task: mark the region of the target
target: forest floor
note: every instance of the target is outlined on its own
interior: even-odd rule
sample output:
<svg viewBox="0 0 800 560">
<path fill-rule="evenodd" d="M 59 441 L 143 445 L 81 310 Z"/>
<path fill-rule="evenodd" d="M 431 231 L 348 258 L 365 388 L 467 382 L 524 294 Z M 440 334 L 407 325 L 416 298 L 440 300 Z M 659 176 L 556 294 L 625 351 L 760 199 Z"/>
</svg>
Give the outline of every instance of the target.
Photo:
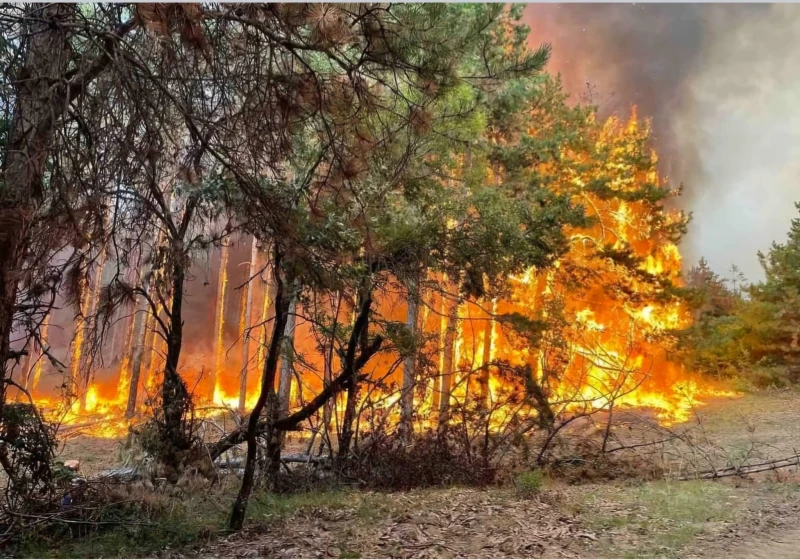
<svg viewBox="0 0 800 560">
<path fill-rule="evenodd" d="M 30 549 L 31 554 L 69 556 L 133 556 L 339 558 L 380 557 L 721 557 L 786 558 L 800 556 L 800 475 L 795 468 L 740 477 L 690 481 L 625 479 L 571 484 L 559 479 L 547 479 L 542 490 L 532 497 L 524 497 L 511 484 L 483 489 L 462 488 L 428 489 L 391 493 L 339 490 L 285 496 L 255 495 L 245 530 L 232 536 L 219 532 L 231 503 L 234 481 L 210 491 L 188 490 L 174 501 L 170 515 L 181 538 L 160 539 L 138 530 L 123 537 L 107 534 L 76 541 L 56 550 Z M 704 441 L 729 462 L 758 462 L 761 456 L 776 459 L 793 455 L 800 446 L 800 392 L 766 391 L 731 399 L 717 399 L 698 409 Z M 118 463 L 113 441 L 78 438 L 68 442 L 61 457 L 82 459 L 82 471 L 90 473 Z M 702 444 L 693 453 L 705 454 Z"/>
</svg>

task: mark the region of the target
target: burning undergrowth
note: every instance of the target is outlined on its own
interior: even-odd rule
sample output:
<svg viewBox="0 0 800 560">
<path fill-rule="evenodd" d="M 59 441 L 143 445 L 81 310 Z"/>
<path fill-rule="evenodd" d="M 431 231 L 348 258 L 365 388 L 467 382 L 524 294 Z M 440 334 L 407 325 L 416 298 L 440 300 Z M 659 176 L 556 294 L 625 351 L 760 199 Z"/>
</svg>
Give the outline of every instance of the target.
<svg viewBox="0 0 800 560">
<path fill-rule="evenodd" d="M 559 158 L 538 164 L 536 172 L 555 194 L 567 196 L 587 213 L 585 225 L 566 229 L 569 249 L 549 271 L 532 269 L 509 278 L 503 290 L 483 297 L 466 297 L 446 275 L 429 273 L 410 294 L 404 283 L 388 278 L 375 310 L 377 329 L 391 338 L 395 352 L 383 352 L 374 359 L 355 407 L 360 411 L 383 409 L 393 423 L 404 422 L 419 429 L 447 422 L 453 407 L 474 406 L 497 431 L 517 416 L 554 417 L 605 409 L 636 407 L 653 409 L 664 424 L 683 421 L 704 396 L 727 394 L 668 361 L 674 338 L 671 333 L 688 325 L 691 320 L 680 298 L 680 255 L 675 244 L 687 224 L 684 215 L 664 208 L 663 201 L 677 193 L 658 184 L 656 156 L 648 149 L 649 130 L 634 117 L 626 124 L 613 119 L 589 129 L 593 136 L 562 146 Z M 61 370 L 42 353 L 19 368 L 25 385 L 48 417 L 64 426 L 82 426 L 86 433 L 110 437 L 123 436 L 132 418 L 155 403 L 165 362 L 165 344 L 155 316 L 146 312 L 132 300 L 115 310 L 102 345 L 89 363 L 80 356 L 90 350 L 86 339 L 105 279 L 110 273 L 102 257 L 79 302 L 82 310 L 62 361 L 71 365 Z M 249 410 L 255 399 L 275 306 L 273 273 L 255 241 L 244 245 L 227 241 L 197 266 L 196 277 L 206 278 L 198 288 L 217 296 L 189 301 L 203 302 L 191 315 L 213 317 L 187 325 L 187 346 L 179 368 L 199 417 L 213 416 L 234 408 Z M 290 410 L 313 398 L 340 363 L 340 355 L 330 351 L 330 329 L 344 329 L 354 306 L 338 293 L 315 299 L 300 294 L 285 334 L 293 340 L 292 352 L 283 354 L 280 379 L 287 382 Z M 342 426 L 348 398 L 344 395 L 325 408 L 324 417 L 311 421 L 311 431 Z M 65 340 L 64 310 L 56 311 L 49 324 Z M 66 379 L 60 390 L 47 389 L 60 376 Z M 412 415 L 402 412 L 411 394 Z M 406 370 L 416 375 L 410 383 L 402 378 Z M 250 254 L 249 266 L 233 265 L 245 259 Z M 502 180 L 489 172 L 489 182 Z M 93 368 L 83 375 L 83 362 Z"/>
</svg>

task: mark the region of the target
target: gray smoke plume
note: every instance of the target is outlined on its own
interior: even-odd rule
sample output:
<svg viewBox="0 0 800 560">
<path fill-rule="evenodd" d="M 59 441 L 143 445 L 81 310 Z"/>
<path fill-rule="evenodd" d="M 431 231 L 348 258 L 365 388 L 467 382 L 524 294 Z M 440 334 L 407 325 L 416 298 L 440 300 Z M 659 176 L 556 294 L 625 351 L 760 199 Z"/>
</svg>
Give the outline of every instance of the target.
<svg viewBox="0 0 800 560">
<path fill-rule="evenodd" d="M 547 5 L 528 5 L 524 20 L 531 28 L 531 43 L 550 42 L 554 48 L 549 70 L 560 73 L 571 97 L 598 105 L 603 116 L 616 112 L 626 117 L 632 104 L 638 106 L 640 116 L 652 118 L 661 171 L 673 186 L 685 184 L 681 207 L 694 214 L 690 229 L 681 247 L 688 266 L 704 255 L 722 276 L 733 263 L 737 264 L 752 281 L 763 277 L 755 253 L 784 238 L 791 219 L 797 215 L 793 203 L 800 200 L 800 27 L 800 5 L 585 4 Z"/>
</svg>

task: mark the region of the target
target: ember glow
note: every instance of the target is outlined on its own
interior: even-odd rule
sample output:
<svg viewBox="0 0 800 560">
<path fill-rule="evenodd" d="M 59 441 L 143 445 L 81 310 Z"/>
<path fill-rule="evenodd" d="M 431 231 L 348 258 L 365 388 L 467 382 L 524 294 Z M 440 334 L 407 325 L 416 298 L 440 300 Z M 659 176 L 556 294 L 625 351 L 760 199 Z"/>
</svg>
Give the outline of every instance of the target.
<svg viewBox="0 0 800 560">
<path fill-rule="evenodd" d="M 733 394 L 696 377 L 668 359 L 673 341 L 668 332 L 687 326 L 692 318 L 681 304 L 665 296 L 667 284 L 680 284 L 681 254 L 664 232 L 685 218 L 679 213 L 634 197 L 599 195 L 588 187 L 600 174 L 612 174 L 611 189 L 623 194 L 650 185 L 658 188 L 654 153 L 644 168 L 632 164 L 649 132 L 634 115 L 627 124 L 610 118 L 593 140 L 608 156 L 599 167 L 579 153 L 564 153 L 564 159 L 573 163 L 552 182 L 554 190 L 569 193 L 593 220 L 588 226 L 567 232 L 571 249 L 551 270 L 541 273 L 533 269 L 509 279 L 507 297 L 467 302 L 450 293 L 423 288 L 417 327 L 429 365 L 414 391 L 417 424 L 430 425 L 450 408 L 479 395 L 499 426 L 510 412 L 513 394 L 524 392 L 524 381 L 509 374 L 507 366 L 527 365 L 557 414 L 620 408 L 650 409 L 665 424 L 684 421 L 704 398 Z M 247 387 L 242 403 L 248 411 L 256 399 L 273 310 L 271 272 L 268 267 L 248 285 L 246 281 L 266 257 L 249 238 L 228 239 L 205 264 L 195 264 L 193 277 L 187 284 L 185 333 L 180 368 L 200 416 L 240 408 L 241 387 Z M 126 418 L 137 344 L 144 340 L 142 372 L 135 411 L 145 412 L 162 373 L 165 355 L 163 338 L 156 334 L 156 322 L 138 307 L 118 311 L 99 358 L 93 359 L 88 385 L 81 382 L 89 321 L 70 317 L 70 309 L 57 309 L 42 330 L 43 339 L 50 338 L 50 352 L 68 365 L 65 372 L 40 355 L 14 374 L 25 379 L 37 405 L 52 419 L 98 437 L 121 437 L 133 418 Z M 299 304 L 293 333 L 294 359 L 291 392 L 292 407 L 318 394 L 327 371 L 337 372 L 338 356 L 327 365 L 317 336 Z M 360 397 L 398 417 L 403 360 L 384 352 L 370 362 L 366 373 L 383 384 Z M 555 320 L 535 344 L 522 339 L 507 327 L 507 317 Z M 389 320 L 405 322 L 407 304 L 403 295 L 378 297 L 376 312 Z M 89 317 L 96 308 L 103 276 L 101 269 L 82 293 L 81 310 Z M 341 305 L 331 315 L 343 322 L 352 321 L 353 310 Z M 634 270 L 619 263 L 623 257 L 637 263 Z M 345 410 L 342 398 L 332 408 L 339 415 Z M 138 334 L 135 326 L 145 320 L 144 333 Z M 446 277 L 430 285 L 448 286 Z M 549 173 L 548 164 L 542 164 L 542 174 Z M 336 302 L 325 302 L 333 310 Z"/>
</svg>

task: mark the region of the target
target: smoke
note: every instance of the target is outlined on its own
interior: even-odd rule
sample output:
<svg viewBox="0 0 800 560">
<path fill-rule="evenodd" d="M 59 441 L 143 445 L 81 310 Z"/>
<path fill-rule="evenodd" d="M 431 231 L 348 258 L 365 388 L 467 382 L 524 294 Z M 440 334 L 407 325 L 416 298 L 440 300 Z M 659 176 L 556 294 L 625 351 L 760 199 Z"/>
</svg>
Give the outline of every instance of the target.
<svg viewBox="0 0 800 560">
<path fill-rule="evenodd" d="M 681 246 L 687 265 L 704 256 L 723 276 L 732 263 L 738 265 L 751 281 L 764 277 L 755 255 L 775 241 L 783 241 L 791 221 L 797 214 L 793 202 L 800 200 L 800 48 L 800 5 L 609 5 L 568 5 L 529 5 L 524 20 L 531 28 L 531 43 L 551 42 L 553 49 L 550 70 L 561 73 L 566 88 L 574 99 L 598 105 L 603 116 L 616 112 L 626 117 L 632 104 L 638 106 L 640 115 L 652 118 L 661 171 L 673 186 L 685 184 L 680 207 L 694 214 L 690 229 Z"/>
</svg>

